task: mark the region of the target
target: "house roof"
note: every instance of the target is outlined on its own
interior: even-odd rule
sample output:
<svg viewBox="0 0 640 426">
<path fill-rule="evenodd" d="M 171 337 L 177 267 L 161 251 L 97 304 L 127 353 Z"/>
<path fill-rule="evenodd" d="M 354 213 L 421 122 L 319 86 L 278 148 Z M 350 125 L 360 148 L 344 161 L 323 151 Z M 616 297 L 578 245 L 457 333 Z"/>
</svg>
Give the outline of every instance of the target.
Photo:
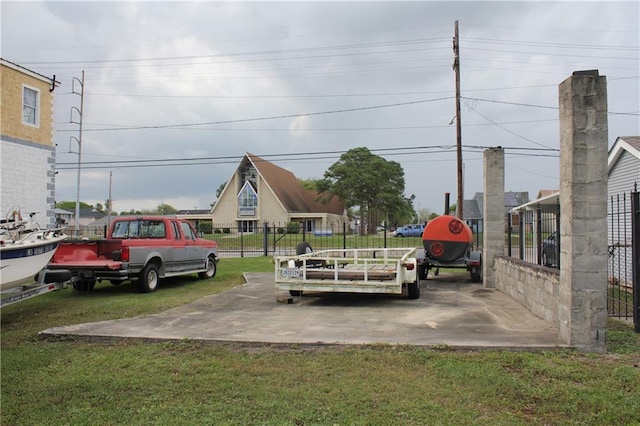
<svg viewBox="0 0 640 426">
<path fill-rule="evenodd" d="M 244 156 L 250 160 L 264 181 L 280 202 L 285 210 L 291 213 L 329 213 L 341 215 L 344 211 L 344 203 L 340 201 L 337 197 L 332 197 L 328 203 L 324 204 L 317 200 L 319 195 L 316 191 L 306 190 L 292 172 L 289 171 L 250 153 L 246 153 Z"/>
<path fill-rule="evenodd" d="M 464 219 L 481 219 L 483 215 L 484 192 L 478 192 L 474 194 L 474 198 L 470 200 L 463 200 L 464 214 Z M 521 192 L 508 191 L 504 193 L 504 206 L 506 211 L 509 211 L 513 208 L 521 204 L 529 201 L 529 195 L 527 191 Z"/>
<path fill-rule="evenodd" d="M 61 84 L 57 80 L 56 82 L 55 75 L 53 79 L 26 68 L 18 64 L 12 62 L 4 58 L 0 58 L 0 64 L 1 64 L 37 79 L 57 87 Z"/>
<path fill-rule="evenodd" d="M 608 158 L 608 172 L 610 172 L 613 167 L 624 152 L 626 152 L 640 159 L 640 136 L 622 136 L 617 138 L 615 142 L 609 151 Z"/>
<path fill-rule="evenodd" d="M 559 190 L 550 190 L 551 192 L 543 196 L 531 201 L 518 206 L 514 206 L 509 212 L 518 212 L 524 210 L 530 210 L 535 207 L 549 205 L 557 205 L 559 198 Z"/>
<path fill-rule="evenodd" d="M 211 210 L 212 209 L 194 209 L 190 210 L 180 210 L 176 211 L 175 215 L 198 215 L 209 214 Z"/>
</svg>

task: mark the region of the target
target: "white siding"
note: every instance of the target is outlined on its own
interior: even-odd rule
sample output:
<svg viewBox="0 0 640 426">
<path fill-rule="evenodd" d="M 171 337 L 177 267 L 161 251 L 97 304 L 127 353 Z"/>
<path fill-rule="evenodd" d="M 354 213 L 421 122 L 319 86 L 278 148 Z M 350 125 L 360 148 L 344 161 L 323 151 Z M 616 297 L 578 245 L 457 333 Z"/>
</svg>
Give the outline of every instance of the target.
<svg viewBox="0 0 640 426">
<path fill-rule="evenodd" d="M 52 227 L 55 223 L 54 211 L 55 195 L 55 152 L 53 148 L 34 143 L 9 141 L 2 139 L 0 149 L 0 213 L 3 219 L 14 209 L 19 209 L 25 220 L 31 212 L 35 212 L 34 221 L 43 227 Z"/>
<path fill-rule="evenodd" d="M 620 156 L 618 160 L 610 171 L 608 179 L 608 193 L 609 195 L 632 191 L 634 188 L 634 183 L 640 183 L 640 160 L 634 156 L 627 152 L 623 152 Z"/>
<path fill-rule="evenodd" d="M 613 277 L 623 283 L 630 280 L 628 272 L 632 270 L 632 262 L 631 243 L 632 239 L 630 194 L 634 189 L 636 183 L 640 184 L 640 160 L 636 157 L 625 151 L 620 156 L 609 173 L 608 180 L 608 198 L 607 202 L 608 220 L 609 270 L 610 278 Z"/>
</svg>

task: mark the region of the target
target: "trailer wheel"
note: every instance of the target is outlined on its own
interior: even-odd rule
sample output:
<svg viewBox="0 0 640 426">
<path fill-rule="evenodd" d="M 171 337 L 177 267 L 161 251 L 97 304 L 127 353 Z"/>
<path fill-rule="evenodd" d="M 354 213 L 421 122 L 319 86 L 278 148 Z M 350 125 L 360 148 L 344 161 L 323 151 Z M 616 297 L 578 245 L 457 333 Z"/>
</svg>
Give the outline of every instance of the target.
<svg viewBox="0 0 640 426">
<path fill-rule="evenodd" d="M 407 284 L 408 296 L 411 299 L 419 299 L 420 295 L 420 280 L 418 277 L 415 282 Z"/>
<path fill-rule="evenodd" d="M 206 267 L 206 271 L 198 273 L 198 277 L 201 279 L 209 279 L 215 277 L 217 269 L 216 259 L 213 255 L 209 255 L 207 259 Z"/>
<path fill-rule="evenodd" d="M 143 269 L 138 280 L 138 287 L 139 291 L 143 293 L 147 293 L 156 291 L 158 284 L 159 280 L 158 267 L 155 263 L 149 263 Z"/>
<path fill-rule="evenodd" d="M 301 296 L 303 291 L 301 290 L 289 290 L 290 295 L 294 297 L 299 297 Z"/>
<path fill-rule="evenodd" d="M 314 252 L 311 246 L 307 241 L 299 243 L 296 247 L 296 255 L 301 255 L 310 253 Z"/>
<path fill-rule="evenodd" d="M 95 286 L 96 281 L 91 279 L 84 279 L 86 280 L 81 280 L 73 282 L 73 287 L 75 291 L 82 292 L 89 292 L 93 290 Z"/>
<path fill-rule="evenodd" d="M 470 272 L 470 277 L 472 282 L 477 283 L 482 281 L 481 277 L 481 273 L 479 269 L 480 268 L 472 268 Z"/>
</svg>

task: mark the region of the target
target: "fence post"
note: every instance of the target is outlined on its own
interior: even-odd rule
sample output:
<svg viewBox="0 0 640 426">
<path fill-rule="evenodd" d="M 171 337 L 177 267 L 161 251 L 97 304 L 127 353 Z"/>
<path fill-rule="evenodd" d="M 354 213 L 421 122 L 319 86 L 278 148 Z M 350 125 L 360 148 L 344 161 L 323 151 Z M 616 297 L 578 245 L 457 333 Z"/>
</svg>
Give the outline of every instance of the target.
<svg viewBox="0 0 640 426">
<path fill-rule="evenodd" d="M 508 257 L 512 257 L 512 214 L 510 213 L 506 213 L 507 217 L 506 220 L 508 228 Z"/>
<path fill-rule="evenodd" d="M 347 249 L 346 248 L 346 222 L 343 222 L 343 233 L 342 231 L 343 239 L 343 250 Z"/>
<path fill-rule="evenodd" d="M 524 233 L 524 224 L 523 222 L 524 216 L 523 212 L 519 212 L 519 256 L 520 260 L 524 260 L 525 236 Z"/>
<path fill-rule="evenodd" d="M 269 256 L 268 255 L 268 243 L 269 227 L 267 222 L 264 222 L 263 227 L 263 247 L 264 251 L 263 252 L 265 257 Z"/>
<path fill-rule="evenodd" d="M 536 242 L 537 262 L 538 266 L 542 264 L 542 231 L 541 233 L 542 227 L 542 213 L 540 205 L 538 205 L 535 212 L 536 216 L 536 229 L 535 236 Z"/>
<path fill-rule="evenodd" d="M 633 308 L 633 316 L 636 333 L 640 333 L 640 286 L 639 282 L 640 274 L 640 194 L 635 190 L 631 193 L 632 203 L 632 256 L 633 260 L 632 262 Z"/>
<path fill-rule="evenodd" d="M 244 257 L 244 252 L 243 229 L 241 223 L 240 226 L 240 230 L 239 228 L 240 238 L 240 257 Z"/>
<path fill-rule="evenodd" d="M 555 229 L 556 233 L 556 244 L 555 248 L 556 254 L 556 260 L 557 268 L 560 269 L 560 249 L 561 251 L 560 242 L 561 238 L 560 237 L 560 220 L 561 214 L 559 200 L 559 196 L 558 199 L 558 203 L 556 209 L 556 214 L 555 219 L 556 225 Z"/>
</svg>

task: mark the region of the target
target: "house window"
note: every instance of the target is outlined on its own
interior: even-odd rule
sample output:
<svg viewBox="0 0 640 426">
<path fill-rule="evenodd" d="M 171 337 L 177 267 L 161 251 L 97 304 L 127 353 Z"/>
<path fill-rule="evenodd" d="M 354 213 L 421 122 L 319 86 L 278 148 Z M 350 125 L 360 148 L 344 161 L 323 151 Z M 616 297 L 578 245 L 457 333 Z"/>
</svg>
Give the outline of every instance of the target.
<svg viewBox="0 0 640 426">
<path fill-rule="evenodd" d="M 251 183 L 248 181 L 246 181 L 240 192 L 237 197 L 238 205 L 238 210 L 239 216 L 256 216 L 256 208 L 258 204 L 258 199 L 257 194 Z"/>
<path fill-rule="evenodd" d="M 23 123 L 35 126 L 38 126 L 39 120 L 39 91 L 25 86 L 23 86 Z"/>
</svg>

